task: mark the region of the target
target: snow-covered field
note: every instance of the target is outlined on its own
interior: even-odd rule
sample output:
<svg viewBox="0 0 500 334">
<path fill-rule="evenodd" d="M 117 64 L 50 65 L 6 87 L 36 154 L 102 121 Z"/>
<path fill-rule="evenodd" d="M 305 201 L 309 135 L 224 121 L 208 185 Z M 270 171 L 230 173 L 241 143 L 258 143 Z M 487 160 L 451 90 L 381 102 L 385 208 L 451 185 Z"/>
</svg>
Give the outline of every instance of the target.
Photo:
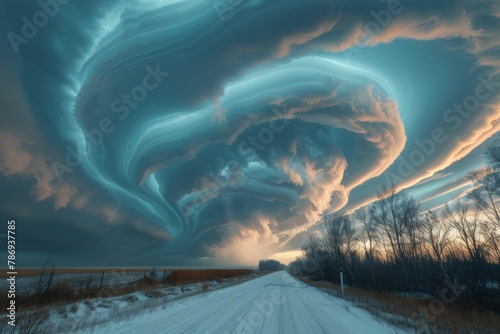
<svg viewBox="0 0 500 334">
<path fill-rule="evenodd" d="M 98 287 L 101 283 L 101 275 L 100 271 L 95 273 L 57 273 L 53 276 L 52 285 L 53 286 L 61 282 L 65 282 L 74 289 L 78 289 L 80 285 Z M 111 272 L 106 272 L 103 277 L 103 286 L 106 287 L 113 288 L 126 285 L 143 278 L 145 272 L 130 272 L 118 269 Z M 16 280 L 17 292 L 20 294 L 34 294 L 40 279 L 39 275 L 33 275 L 35 276 L 18 277 Z M 5 280 L 0 280 L 0 291 L 6 290 L 8 282 Z M 49 279 L 50 274 L 48 271 L 43 278 L 44 287 Z"/>
<path fill-rule="evenodd" d="M 231 333 L 281 333 L 285 334 L 302 333 L 340 333 L 344 334 L 355 333 L 393 333 L 394 329 L 379 322 L 365 311 L 355 307 L 349 303 L 320 291 L 297 280 L 285 272 L 277 272 L 240 284 L 217 290 L 159 304 L 162 306 L 149 309 L 137 315 L 131 313 L 125 318 L 121 317 L 78 331 L 82 333 L 165 333 L 171 334 L 182 333 L 224 334 Z M 137 299 L 137 306 L 142 302 Z M 85 316 L 76 313 L 75 316 Z"/>
</svg>

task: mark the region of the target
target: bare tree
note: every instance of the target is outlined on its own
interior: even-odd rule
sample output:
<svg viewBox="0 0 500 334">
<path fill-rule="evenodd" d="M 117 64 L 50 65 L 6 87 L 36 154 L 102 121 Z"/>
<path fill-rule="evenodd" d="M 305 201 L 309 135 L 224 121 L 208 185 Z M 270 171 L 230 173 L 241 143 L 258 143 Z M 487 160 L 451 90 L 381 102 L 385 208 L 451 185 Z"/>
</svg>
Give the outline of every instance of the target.
<svg viewBox="0 0 500 334">
<path fill-rule="evenodd" d="M 496 139 L 488 146 L 486 150 L 485 155 L 490 165 L 494 166 L 500 163 L 500 139 Z"/>
<path fill-rule="evenodd" d="M 484 242 L 486 250 L 488 251 L 489 259 L 492 263 L 500 264 L 500 236 L 495 226 L 485 221 L 480 224 L 482 233 L 485 239 Z"/>
<path fill-rule="evenodd" d="M 356 254 L 354 245 L 355 237 L 355 230 L 352 225 L 352 223 L 348 216 L 336 216 L 326 221 L 324 227 L 325 227 L 322 231 L 327 251 L 332 255 L 333 264 L 338 271 L 341 268 L 345 268 L 350 275 L 353 284 L 355 284 L 355 278 L 353 272 L 353 260 Z"/>
<path fill-rule="evenodd" d="M 475 188 L 469 192 L 468 197 L 475 203 L 477 210 L 481 212 L 481 218 L 487 218 L 481 224 L 481 230 L 486 240 L 485 244 L 495 263 L 500 263 L 500 202 L 500 140 L 497 139 L 489 145 L 485 153 L 489 166 L 469 173 L 469 178 L 474 182 Z"/>
<path fill-rule="evenodd" d="M 425 240 L 430 247 L 431 252 L 432 256 L 436 259 L 445 278 L 449 279 L 448 274 L 444 266 L 445 260 L 445 253 L 446 249 L 450 246 L 450 237 L 451 225 L 447 221 L 438 219 L 435 213 L 429 211 L 427 216 L 425 220 L 423 220 L 422 229 L 424 234 Z"/>
<path fill-rule="evenodd" d="M 483 251 L 483 244 L 480 239 L 479 212 L 478 210 L 471 210 L 469 205 L 461 199 L 459 199 L 450 205 L 445 205 L 444 217 L 452 226 L 458 234 L 464 246 L 471 261 L 476 262 L 482 257 Z"/>
<path fill-rule="evenodd" d="M 472 266 L 472 285 L 480 292 L 484 282 L 483 277 L 483 270 L 481 270 L 482 265 L 485 261 L 485 244 L 481 239 L 480 222 L 479 220 L 480 212 L 476 206 L 471 209 L 469 205 L 461 199 L 460 199 L 449 205 L 445 205 L 444 218 L 449 221 L 454 229 L 458 234 L 465 250 L 464 260 L 470 262 Z"/>
<path fill-rule="evenodd" d="M 352 216 L 359 222 L 360 226 L 359 231 L 356 238 L 361 244 L 363 248 L 364 256 L 365 260 L 368 261 L 369 269 L 369 274 L 373 285 L 376 286 L 374 267 L 375 260 L 377 249 L 377 244 L 379 241 L 379 234 L 377 230 L 376 222 L 373 218 L 371 211 L 366 209 L 358 209 Z"/>
<path fill-rule="evenodd" d="M 474 201 L 478 208 L 488 219 L 496 228 L 500 228 L 500 209 L 498 201 L 499 199 L 499 191 L 498 172 L 491 168 L 485 168 L 485 169 L 474 171 L 469 174 L 469 178 L 473 181 L 476 188 L 469 192 L 468 196 Z"/>
<path fill-rule="evenodd" d="M 361 242 L 363 249 L 365 257 L 370 263 L 373 263 L 375 256 L 376 249 L 376 245 L 378 240 L 378 234 L 375 220 L 374 220 L 370 211 L 365 209 L 358 209 L 353 215 L 356 220 L 360 223 L 360 227 L 359 232 L 357 235 L 357 240 Z"/>
<path fill-rule="evenodd" d="M 417 284 L 418 278 L 422 271 L 420 264 L 423 252 L 421 242 L 421 227 L 422 221 L 420 218 L 420 209 L 418 204 L 414 198 L 406 194 L 402 194 L 399 209 L 399 216 L 401 221 L 401 225 L 404 227 L 402 240 L 403 244 L 402 247 L 404 251 L 403 261 L 406 261 L 405 265 L 411 273 L 407 273 L 411 278 L 413 284 Z"/>
<path fill-rule="evenodd" d="M 403 219 L 401 219 L 402 195 L 398 193 L 394 185 L 387 187 L 384 186 L 378 194 L 379 201 L 377 201 L 373 207 L 372 216 L 381 232 L 383 242 L 389 245 L 391 250 L 394 263 L 398 272 L 403 274 L 402 280 L 407 284 L 409 279 L 407 264 L 407 253 L 405 250 L 405 227 Z"/>
<path fill-rule="evenodd" d="M 312 273 L 317 270 L 320 274 L 322 279 L 325 281 L 326 277 L 321 267 L 319 259 L 318 260 L 319 255 L 322 251 L 322 243 L 320 239 L 312 233 L 308 231 L 307 236 L 307 240 L 306 244 L 302 248 L 305 254 L 305 259 L 304 257 L 303 262 L 307 267 L 309 272 Z"/>
</svg>

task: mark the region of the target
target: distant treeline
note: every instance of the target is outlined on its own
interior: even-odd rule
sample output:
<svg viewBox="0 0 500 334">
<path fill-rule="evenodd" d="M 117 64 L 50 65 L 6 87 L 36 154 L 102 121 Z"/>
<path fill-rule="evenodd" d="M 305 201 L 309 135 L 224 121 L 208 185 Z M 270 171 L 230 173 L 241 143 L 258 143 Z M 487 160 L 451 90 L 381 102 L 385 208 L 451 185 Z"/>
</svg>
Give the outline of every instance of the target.
<svg viewBox="0 0 500 334">
<path fill-rule="evenodd" d="M 261 260 L 259 261 L 259 265 L 258 267 L 260 271 L 277 271 L 286 269 L 286 265 L 285 265 L 280 262 L 276 260 L 270 259 L 264 259 L 266 260 Z"/>
<path fill-rule="evenodd" d="M 498 141 L 488 147 L 486 154 L 490 165 L 467 175 L 474 184 L 473 190 L 463 197 L 434 212 L 423 212 L 415 199 L 404 192 L 398 192 L 394 185 L 382 188 L 378 195 L 378 200 L 369 207 L 361 209 L 350 215 L 340 215 L 327 219 L 319 233 L 309 233 L 307 242 L 303 247 L 303 255 L 290 264 L 290 269 L 296 273 L 314 279 L 338 283 L 340 267 L 344 269 L 344 280 L 349 285 L 381 291 L 416 291 L 428 293 L 441 298 L 474 300 L 486 304 L 492 309 L 500 311 L 500 172 L 500 145 Z"/>
</svg>

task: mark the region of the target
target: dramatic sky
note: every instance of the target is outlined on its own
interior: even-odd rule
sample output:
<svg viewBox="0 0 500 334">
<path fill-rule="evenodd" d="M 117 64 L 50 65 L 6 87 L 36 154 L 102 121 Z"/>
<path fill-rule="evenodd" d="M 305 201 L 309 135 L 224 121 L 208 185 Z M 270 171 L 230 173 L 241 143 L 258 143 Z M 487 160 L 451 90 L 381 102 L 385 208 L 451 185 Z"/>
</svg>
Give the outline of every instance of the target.
<svg viewBox="0 0 500 334">
<path fill-rule="evenodd" d="M 316 226 L 326 214 L 352 211 L 374 201 L 381 186 L 392 182 L 416 197 L 424 208 L 437 208 L 470 188 L 465 174 L 484 165 L 483 151 L 500 128 L 500 2 L 496 0 L 403 0 L 399 1 L 351 0 L 0 0 L 0 214 L 3 220 L 16 219 L 18 266 L 36 266 L 52 256 L 58 266 L 150 265 L 193 266 L 256 265 L 258 259 L 272 257 L 288 262 L 300 250 L 307 230 Z"/>
</svg>

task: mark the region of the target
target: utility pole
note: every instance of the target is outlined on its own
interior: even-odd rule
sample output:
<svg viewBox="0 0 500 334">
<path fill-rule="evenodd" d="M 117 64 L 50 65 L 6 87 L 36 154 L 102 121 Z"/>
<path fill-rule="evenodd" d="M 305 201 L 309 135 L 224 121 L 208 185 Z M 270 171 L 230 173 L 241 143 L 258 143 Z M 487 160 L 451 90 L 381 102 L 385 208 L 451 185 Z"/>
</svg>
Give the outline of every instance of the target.
<svg viewBox="0 0 500 334">
<path fill-rule="evenodd" d="M 341 266 L 340 271 L 340 275 L 341 291 L 342 297 L 344 297 L 344 290 L 343 275 L 343 270 Z"/>
</svg>

